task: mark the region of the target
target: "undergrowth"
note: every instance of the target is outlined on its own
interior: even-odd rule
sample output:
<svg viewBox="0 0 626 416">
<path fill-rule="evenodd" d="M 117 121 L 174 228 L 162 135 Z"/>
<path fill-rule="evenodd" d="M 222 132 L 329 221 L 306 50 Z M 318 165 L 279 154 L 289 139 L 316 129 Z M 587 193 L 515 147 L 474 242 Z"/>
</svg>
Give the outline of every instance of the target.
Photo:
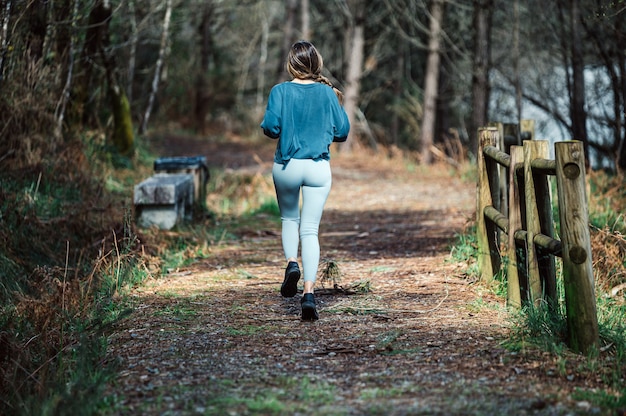
<svg viewBox="0 0 626 416">
<path fill-rule="evenodd" d="M 107 177 L 112 170 L 108 154 L 92 136 L 84 140 L 70 139 L 55 144 L 55 157 L 37 158 L 29 155 L 27 149 L 19 148 L 13 153 L 14 157 L 4 161 L 0 175 L 0 267 L 2 275 L 0 287 L 0 414 L 94 414 L 101 405 L 103 385 L 114 373 L 115 363 L 105 360 L 107 327 L 125 312 L 113 306 L 114 300 L 129 288 L 147 278 L 155 267 L 141 252 L 140 237 L 134 228 L 131 208 L 121 195 L 106 189 Z M 29 159 L 36 160 L 35 164 L 27 163 Z"/>
</svg>

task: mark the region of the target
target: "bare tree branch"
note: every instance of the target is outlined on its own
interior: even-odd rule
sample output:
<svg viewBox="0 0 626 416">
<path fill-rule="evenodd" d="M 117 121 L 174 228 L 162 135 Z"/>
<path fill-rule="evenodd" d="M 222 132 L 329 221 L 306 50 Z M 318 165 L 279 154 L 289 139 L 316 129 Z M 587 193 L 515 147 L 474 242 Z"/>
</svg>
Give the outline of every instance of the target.
<svg viewBox="0 0 626 416">
<path fill-rule="evenodd" d="M 172 0 L 165 0 L 165 13 L 158 59 L 157 59 L 155 71 L 148 103 L 139 132 L 139 134 L 145 134 L 147 127 L 158 89 L 159 83 L 161 76 L 161 70 L 163 66 L 169 39 L 169 29 L 172 11 Z"/>
</svg>

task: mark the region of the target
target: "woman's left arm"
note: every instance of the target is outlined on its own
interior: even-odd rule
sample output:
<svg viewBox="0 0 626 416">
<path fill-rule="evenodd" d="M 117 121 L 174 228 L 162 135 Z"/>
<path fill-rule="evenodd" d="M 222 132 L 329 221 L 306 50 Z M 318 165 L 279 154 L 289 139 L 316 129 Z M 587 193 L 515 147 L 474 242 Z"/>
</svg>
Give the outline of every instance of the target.
<svg viewBox="0 0 626 416">
<path fill-rule="evenodd" d="M 273 139 L 278 139 L 281 132 L 281 126 L 280 111 L 282 98 L 279 92 L 274 87 L 270 93 L 264 118 L 260 125 L 265 135 Z"/>
</svg>

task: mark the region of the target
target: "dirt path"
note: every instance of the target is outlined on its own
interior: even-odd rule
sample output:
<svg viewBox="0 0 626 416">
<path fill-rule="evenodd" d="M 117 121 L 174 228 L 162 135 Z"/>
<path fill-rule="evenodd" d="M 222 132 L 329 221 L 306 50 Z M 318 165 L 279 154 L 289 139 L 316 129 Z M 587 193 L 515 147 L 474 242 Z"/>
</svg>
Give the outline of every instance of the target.
<svg viewBox="0 0 626 416">
<path fill-rule="evenodd" d="M 110 338 L 110 355 L 119 359 L 122 367 L 115 386 L 110 387 L 122 414 L 171 414 L 400 415 L 583 414 L 590 410 L 585 402 L 577 403 L 568 398 L 573 389 L 587 384 L 562 368 L 547 353 L 515 354 L 500 346 L 507 335 L 507 319 L 501 300 L 462 276 L 465 266 L 448 261 L 454 234 L 461 232 L 474 208 L 474 186 L 450 175 L 447 168 L 428 172 L 408 169 L 388 162 L 338 157 L 333 160 L 334 183 L 321 228 L 322 257 L 339 265 L 341 287 L 364 289 L 354 294 L 318 294 L 320 320 L 312 324 L 299 321 L 299 295 L 292 299 L 282 299 L 279 290 L 284 264 L 277 225 L 259 219 L 259 226 L 240 233 L 238 240 L 212 247 L 211 255 L 133 292 L 134 313 L 118 324 Z M 255 158 L 246 146 L 235 143 L 225 146 L 178 138 L 163 145 L 164 156 L 182 153 L 206 154 L 211 163 L 238 169 L 271 159 L 271 148 L 257 148 Z M 325 281 L 322 286 L 329 289 L 334 282 Z"/>
</svg>

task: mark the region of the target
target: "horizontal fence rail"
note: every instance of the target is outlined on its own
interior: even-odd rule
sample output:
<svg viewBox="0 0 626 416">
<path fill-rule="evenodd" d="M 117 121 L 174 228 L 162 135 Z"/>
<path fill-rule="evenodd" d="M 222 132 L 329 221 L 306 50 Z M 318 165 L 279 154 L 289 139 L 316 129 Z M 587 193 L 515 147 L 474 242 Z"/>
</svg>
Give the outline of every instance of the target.
<svg viewBox="0 0 626 416">
<path fill-rule="evenodd" d="M 587 205 L 584 152 L 582 142 L 576 141 L 559 142 L 555 144 L 555 159 L 549 159 L 549 141 L 532 140 L 532 131 L 521 133 L 517 125 L 497 125 L 479 129 L 477 204 L 477 224 L 478 262 L 482 280 L 491 282 L 502 267 L 502 251 L 506 255 L 507 303 L 515 308 L 527 304 L 536 306 L 544 302 L 551 306 L 558 305 L 555 258 L 561 259 L 562 266 L 569 344 L 572 349 L 581 352 L 589 352 L 598 347 L 598 329 Z M 557 201 L 561 239 L 555 237 L 550 180 L 556 178 Z"/>
</svg>

